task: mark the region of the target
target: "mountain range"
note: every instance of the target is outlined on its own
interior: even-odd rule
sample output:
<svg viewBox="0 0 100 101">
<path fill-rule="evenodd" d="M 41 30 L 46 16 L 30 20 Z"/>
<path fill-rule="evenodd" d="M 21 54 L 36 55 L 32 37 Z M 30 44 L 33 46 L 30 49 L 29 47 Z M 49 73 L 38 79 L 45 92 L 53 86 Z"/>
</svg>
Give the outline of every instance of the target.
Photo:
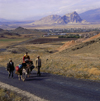
<svg viewBox="0 0 100 101">
<path fill-rule="evenodd" d="M 14 21 L 8 20 L 1 18 L 0 19 L 0 26 L 7 26 L 11 25 L 9 26 L 13 25 L 11 26 L 17 25 L 15 26 L 27 25 L 31 26 L 44 25 L 59 25 L 74 24 L 83 24 L 96 23 L 100 23 L 100 8 L 96 9 L 95 9 L 87 11 L 83 13 L 79 14 L 75 11 L 71 13 L 66 14 L 62 16 L 58 15 L 51 15 L 44 17 L 39 20 L 36 20 L 32 19 L 34 20 L 22 21 Z"/>
<path fill-rule="evenodd" d="M 81 18 L 78 14 L 77 12 L 74 12 L 66 14 L 64 16 L 54 15 L 50 15 L 41 19 L 36 21 L 31 24 L 36 25 L 58 25 L 61 24 L 59 25 L 69 24 L 82 23 L 88 23 L 86 21 L 81 19 Z"/>
<path fill-rule="evenodd" d="M 81 18 L 87 20 L 85 21 L 91 22 L 100 23 L 100 8 L 96 9 L 90 10 L 80 14 L 80 16 Z"/>
</svg>

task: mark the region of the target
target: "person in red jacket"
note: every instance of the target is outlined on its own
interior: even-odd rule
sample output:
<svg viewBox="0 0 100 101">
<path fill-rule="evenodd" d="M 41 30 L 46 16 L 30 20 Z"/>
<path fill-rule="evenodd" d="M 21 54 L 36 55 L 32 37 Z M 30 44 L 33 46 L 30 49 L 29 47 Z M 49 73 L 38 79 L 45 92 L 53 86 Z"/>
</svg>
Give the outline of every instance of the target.
<svg viewBox="0 0 100 101">
<path fill-rule="evenodd" d="M 29 57 L 28 52 L 26 52 L 26 53 L 23 57 L 23 62 L 29 61 L 30 59 L 30 55 Z"/>
</svg>

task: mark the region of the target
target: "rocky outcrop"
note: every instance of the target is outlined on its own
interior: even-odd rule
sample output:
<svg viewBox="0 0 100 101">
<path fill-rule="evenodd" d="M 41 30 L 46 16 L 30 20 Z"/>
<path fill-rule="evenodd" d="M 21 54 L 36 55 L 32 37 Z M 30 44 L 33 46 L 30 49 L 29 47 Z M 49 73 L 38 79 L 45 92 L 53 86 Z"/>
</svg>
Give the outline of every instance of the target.
<svg viewBox="0 0 100 101">
<path fill-rule="evenodd" d="M 56 24 L 57 20 L 61 18 L 61 16 L 57 15 L 52 15 L 45 17 L 41 19 L 34 22 L 32 23 L 36 25 L 42 25 L 40 24 L 47 25 L 45 24 L 49 25 Z"/>
<path fill-rule="evenodd" d="M 83 22 L 82 21 L 82 20 L 79 15 L 75 12 L 72 13 L 69 13 L 60 18 L 57 23 L 60 24 L 75 23 Z"/>
</svg>

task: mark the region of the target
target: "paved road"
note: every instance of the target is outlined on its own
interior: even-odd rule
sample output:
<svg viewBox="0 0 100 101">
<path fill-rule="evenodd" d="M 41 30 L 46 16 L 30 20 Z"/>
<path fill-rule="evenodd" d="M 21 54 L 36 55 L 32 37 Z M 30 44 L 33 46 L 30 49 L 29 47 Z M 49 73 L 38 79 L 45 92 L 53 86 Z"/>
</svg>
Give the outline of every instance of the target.
<svg viewBox="0 0 100 101">
<path fill-rule="evenodd" d="M 30 77 L 26 79 L 26 81 L 25 82 L 21 81 L 19 81 L 16 74 L 14 75 L 14 79 L 9 78 L 7 77 L 8 75 L 6 70 L 2 67 L 0 67 L 0 81 L 8 84 L 19 88 L 23 90 L 27 91 L 39 97 L 52 101 L 100 101 L 100 82 L 95 82 L 82 80 L 78 80 L 71 78 L 67 78 L 60 76 L 53 75 L 46 73 L 42 73 L 41 77 L 37 77 L 35 71 L 33 71 Z"/>
</svg>

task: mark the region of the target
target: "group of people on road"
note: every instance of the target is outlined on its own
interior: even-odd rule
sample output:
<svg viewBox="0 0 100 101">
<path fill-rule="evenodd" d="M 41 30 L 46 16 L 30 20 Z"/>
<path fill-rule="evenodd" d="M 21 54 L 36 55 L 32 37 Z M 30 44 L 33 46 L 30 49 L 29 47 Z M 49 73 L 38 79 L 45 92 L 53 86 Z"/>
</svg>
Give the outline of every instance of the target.
<svg viewBox="0 0 100 101">
<path fill-rule="evenodd" d="M 15 71 L 14 63 L 11 58 L 10 60 L 9 58 L 9 62 L 7 64 L 8 78 L 12 77 L 13 79 L 13 75 L 14 69 Z M 38 69 L 37 74 L 37 75 L 41 76 L 40 70 L 41 66 L 41 61 L 40 56 L 37 56 L 36 63 L 36 68 Z M 23 63 L 27 63 L 31 61 L 30 59 L 30 55 L 29 57 L 28 53 L 27 51 L 23 57 Z"/>
</svg>

